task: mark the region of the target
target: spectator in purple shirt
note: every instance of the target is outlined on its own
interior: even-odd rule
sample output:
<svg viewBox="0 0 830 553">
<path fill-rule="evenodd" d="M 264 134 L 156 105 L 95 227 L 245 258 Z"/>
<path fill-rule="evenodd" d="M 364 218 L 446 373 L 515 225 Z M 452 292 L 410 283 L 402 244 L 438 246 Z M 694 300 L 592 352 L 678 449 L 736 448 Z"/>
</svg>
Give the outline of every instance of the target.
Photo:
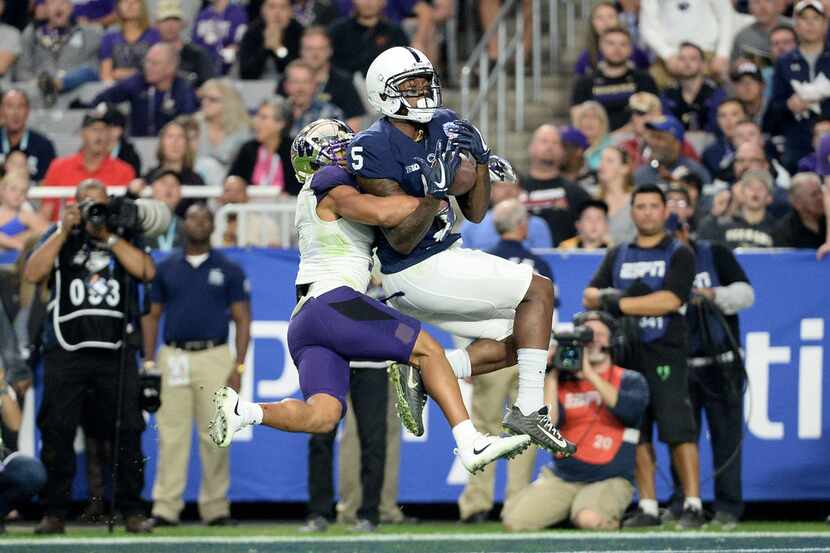
<svg viewBox="0 0 830 553">
<path fill-rule="evenodd" d="M 107 33 L 102 40 L 99 54 L 100 62 L 100 78 L 104 81 L 120 80 L 132 76 L 141 71 L 143 60 L 150 47 L 160 41 L 160 35 L 155 28 L 150 27 L 149 16 L 145 2 L 141 0 L 117 0 L 116 11 L 120 26 L 120 30 L 114 30 Z"/>
<path fill-rule="evenodd" d="M 606 30 L 622 26 L 619 14 L 613 2 L 607 1 L 598 4 L 593 8 L 588 24 L 589 28 L 585 34 L 586 40 L 586 46 L 578 57 L 574 67 L 574 73 L 583 76 L 595 70 L 598 62 L 603 59 L 599 49 L 599 38 Z M 636 69 L 648 69 L 649 65 L 648 53 L 633 44 L 632 38 L 632 50 L 630 61 Z"/>
<path fill-rule="evenodd" d="M 72 15 L 80 24 L 95 24 L 107 27 L 118 21 L 115 10 L 116 4 L 116 0 L 73 0 L 74 5 Z M 47 18 L 45 5 L 47 0 L 36 0 L 35 5 L 35 20 L 43 20 Z"/>
<path fill-rule="evenodd" d="M 236 4 L 231 4 L 230 0 L 213 0 L 210 5 L 201 11 L 194 25 L 192 42 L 203 47 L 211 53 L 217 68 L 217 72 L 223 75 L 227 74 L 235 60 L 239 44 L 246 31 L 248 19 L 245 9 Z"/>
</svg>

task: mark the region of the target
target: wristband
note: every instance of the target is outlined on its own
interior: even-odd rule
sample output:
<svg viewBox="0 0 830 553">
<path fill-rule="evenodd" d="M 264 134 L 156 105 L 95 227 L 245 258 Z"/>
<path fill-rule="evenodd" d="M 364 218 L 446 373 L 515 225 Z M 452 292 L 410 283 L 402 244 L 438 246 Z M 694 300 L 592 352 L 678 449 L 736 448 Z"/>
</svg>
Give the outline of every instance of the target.
<svg viewBox="0 0 830 553">
<path fill-rule="evenodd" d="M 238 365 L 237 363 L 236 369 L 237 373 L 241 375 L 244 374 L 244 373 L 246 369 L 246 365 L 243 363 L 239 363 Z"/>
</svg>

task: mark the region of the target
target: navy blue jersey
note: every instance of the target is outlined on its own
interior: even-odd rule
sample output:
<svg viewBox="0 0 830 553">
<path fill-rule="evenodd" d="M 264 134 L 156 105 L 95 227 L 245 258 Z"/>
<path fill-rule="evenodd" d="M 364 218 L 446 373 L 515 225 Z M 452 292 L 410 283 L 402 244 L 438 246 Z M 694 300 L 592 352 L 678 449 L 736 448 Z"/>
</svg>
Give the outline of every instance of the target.
<svg viewBox="0 0 830 553">
<path fill-rule="evenodd" d="M 386 118 L 381 118 L 369 128 L 357 134 L 349 146 L 349 159 L 352 169 L 357 176 L 369 179 L 387 179 L 397 182 L 405 193 L 418 197 L 424 197 L 422 174 L 414 158 L 421 157 L 430 161 L 436 152 L 442 152 L 448 140 L 443 128 L 444 123 L 459 119 L 456 113 L 447 109 L 439 109 L 426 127 L 426 136 L 422 141 L 416 142 L 405 135 Z M 435 218 L 431 227 L 422 240 L 409 255 L 400 254 L 391 246 L 381 231 L 377 233 L 377 254 L 382 266 L 382 272 L 387 274 L 396 273 L 446 249 L 461 237 L 458 233 L 449 233 L 455 219 L 452 210 L 447 203 Z"/>
</svg>

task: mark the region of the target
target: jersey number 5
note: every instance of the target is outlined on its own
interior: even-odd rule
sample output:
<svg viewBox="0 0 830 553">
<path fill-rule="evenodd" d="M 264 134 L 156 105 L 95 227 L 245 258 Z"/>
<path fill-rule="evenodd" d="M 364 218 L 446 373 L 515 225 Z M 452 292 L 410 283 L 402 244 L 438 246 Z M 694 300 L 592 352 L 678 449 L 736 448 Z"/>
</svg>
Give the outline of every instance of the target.
<svg viewBox="0 0 830 553">
<path fill-rule="evenodd" d="M 351 162 L 351 166 L 354 171 L 358 171 L 363 168 L 364 163 L 364 159 L 362 154 L 363 150 L 363 146 L 353 146 L 350 151 Z"/>
</svg>

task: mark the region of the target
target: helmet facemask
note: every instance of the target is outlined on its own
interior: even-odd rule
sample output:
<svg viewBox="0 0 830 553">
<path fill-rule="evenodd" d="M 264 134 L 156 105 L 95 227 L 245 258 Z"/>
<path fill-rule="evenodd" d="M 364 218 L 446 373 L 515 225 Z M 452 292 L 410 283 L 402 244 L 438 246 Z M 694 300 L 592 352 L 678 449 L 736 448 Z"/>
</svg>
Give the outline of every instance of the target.
<svg viewBox="0 0 830 553">
<path fill-rule="evenodd" d="M 440 80 L 435 72 L 419 69 L 414 71 L 397 75 L 386 83 L 381 98 L 385 100 L 390 99 L 398 101 L 399 107 L 395 114 L 389 116 L 395 118 L 409 120 L 421 123 L 427 123 L 433 118 L 435 111 L 441 107 L 442 103 Z M 428 94 L 424 94 L 425 89 L 417 90 L 406 89 L 401 90 L 400 85 L 408 81 L 419 77 L 424 79 L 429 83 L 427 88 Z M 415 98 L 415 106 L 411 103 Z"/>
</svg>

